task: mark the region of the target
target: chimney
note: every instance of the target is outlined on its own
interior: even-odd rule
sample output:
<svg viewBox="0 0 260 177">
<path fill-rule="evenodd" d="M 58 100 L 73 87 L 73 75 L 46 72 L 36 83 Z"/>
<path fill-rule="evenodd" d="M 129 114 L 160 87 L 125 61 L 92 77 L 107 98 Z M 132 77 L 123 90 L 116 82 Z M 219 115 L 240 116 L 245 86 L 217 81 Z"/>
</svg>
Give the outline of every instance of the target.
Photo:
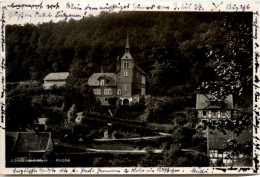
<svg viewBox="0 0 260 177">
<path fill-rule="evenodd" d="M 101 65 L 101 73 L 103 73 L 103 67 Z"/>
<path fill-rule="evenodd" d="M 117 58 L 116 64 L 117 62 L 117 66 L 116 70 L 119 70 L 121 68 L 119 59 L 119 55 Z"/>
</svg>

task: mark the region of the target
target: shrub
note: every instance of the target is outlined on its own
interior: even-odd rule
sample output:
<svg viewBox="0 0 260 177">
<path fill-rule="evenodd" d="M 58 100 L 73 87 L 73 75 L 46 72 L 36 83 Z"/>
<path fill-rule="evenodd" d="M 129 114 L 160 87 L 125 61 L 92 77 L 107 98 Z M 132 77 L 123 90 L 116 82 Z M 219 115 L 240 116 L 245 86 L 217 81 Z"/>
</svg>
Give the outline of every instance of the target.
<svg viewBox="0 0 260 177">
<path fill-rule="evenodd" d="M 113 131 L 112 136 L 113 140 L 115 137 L 115 139 L 119 138 L 123 138 L 123 135 L 120 133 L 116 131 Z"/>
<path fill-rule="evenodd" d="M 108 103 L 111 105 L 115 105 L 118 99 L 117 97 L 113 97 L 108 99 Z"/>
</svg>

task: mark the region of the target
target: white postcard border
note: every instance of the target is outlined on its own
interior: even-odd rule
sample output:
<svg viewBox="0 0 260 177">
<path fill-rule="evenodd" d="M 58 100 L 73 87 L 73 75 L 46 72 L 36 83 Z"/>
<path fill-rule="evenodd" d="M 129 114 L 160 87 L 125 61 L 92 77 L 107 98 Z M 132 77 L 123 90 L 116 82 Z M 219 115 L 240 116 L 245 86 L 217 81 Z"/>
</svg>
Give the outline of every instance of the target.
<svg viewBox="0 0 260 177">
<path fill-rule="evenodd" d="M 259 33 L 260 18 L 259 14 L 260 6 L 260 2 L 254 2 L 232 1 L 228 2 L 220 1 L 165 1 L 139 1 L 131 0 L 127 1 L 121 0 L 106 1 L 102 0 L 96 1 L 43 1 L 4 1 L 0 2 L 1 10 L 1 51 L 0 55 L 1 59 L 0 70 L 0 101 L 1 105 L 0 138 L 0 160 L 0 174 L 85 174 L 83 175 L 90 174 L 235 174 L 239 173 L 240 175 L 247 174 L 252 174 L 259 173 L 260 147 L 259 125 L 260 109 L 259 103 L 260 101 L 260 84 L 258 79 L 260 70 L 259 66 L 260 38 Z M 71 168 L 6 168 L 5 165 L 5 94 L 5 65 L 6 61 L 5 56 L 5 26 L 8 24 L 16 24 L 33 23 L 49 21 L 51 18 L 54 22 L 72 18 L 79 19 L 92 13 L 95 15 L 96 11 L 102 11 L 100 10 L 109 12 L 130 11 L 174 11 L 211 12 L 253 12 L 253 65 L 254 78 L 253 113 L 253 166 L 249 168 L 237 167 L 150 167 L 127 167 L 119 168 L 115 167 L 107 168 L 93 168 L 89 167 Z M 76 9 L 67 8 L 66 3 L 75 3 L 77 7 L 81 7 L 81 9 L 75 8 Z M 67 14 L 65 16 L 64 13 L 56 14 L 61 10 Z M 92 10 L 96 8 L 99 10 Z M 42 15 L 44 11 L 46 14 Z"/>
</svg>

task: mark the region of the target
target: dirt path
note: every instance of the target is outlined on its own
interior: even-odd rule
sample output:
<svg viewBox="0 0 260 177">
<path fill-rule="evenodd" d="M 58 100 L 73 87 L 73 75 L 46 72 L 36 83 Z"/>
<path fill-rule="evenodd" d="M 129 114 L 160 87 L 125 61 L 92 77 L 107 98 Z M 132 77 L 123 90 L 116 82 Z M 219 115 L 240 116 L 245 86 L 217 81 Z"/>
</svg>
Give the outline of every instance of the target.
<svg viewBox="0 0 260 177">
<path fill-rule="evenodd" d="M 110 153 L 125 154 L 146 154 L 147 152 L 147 151 L 143 149 L 144 150 L 106 150 L 98 149 L 86 148 L 87 151 L 102 153 Z M 157 150 L 153 150 L 152 153 L 154 153 L 158 154 L 162 153 L 163 150 L 161 149 L 155 149 Z"/>
<path fill-rule="evenodd" d="M 83 152 L 74 153 L 76 154 L 81 153 L 85 154 L 83 153 L 96 153 L 113 154 L 145 154 L 148 152 L 144 149 L 142 149 L 138 150 L 140 149 L 126 150 L 113 150 L 101 149 L 89 148 L 88 149 L 86 145 L 72 145 L 68 143 L 64 143 L 63 141 L 62 146 L 67 147 L 80 149 Z M 163 150 L 161 149 L 156 149 L 151 152 L 157 154 L 163 153 L 162 152 Z"/>
<path fill-rule="evenodd" d="M 132 138 L 128 138 L 112 139 L 91 139 L 94 141 L 106 142 L 119 141 L 132 141 L 141 140 L 145 140 L 158 139 L 164 137 L 171 136 L 171 134 L 165 133 L 160 133 L 162 132 L 158 133 L 159 135 L 154 136 L 140 137 Z"/>
</svg>

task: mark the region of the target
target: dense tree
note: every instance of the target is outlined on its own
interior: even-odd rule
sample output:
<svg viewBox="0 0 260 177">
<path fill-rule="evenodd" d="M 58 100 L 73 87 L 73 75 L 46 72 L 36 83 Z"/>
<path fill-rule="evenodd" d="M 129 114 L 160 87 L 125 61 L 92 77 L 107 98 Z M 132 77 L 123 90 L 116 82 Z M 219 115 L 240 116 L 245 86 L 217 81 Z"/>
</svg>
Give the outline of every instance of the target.
<svg viewBox="0 0 260 177">
<path fill-rule="evenodd" d="M 211 46 L 208 47 L 208 53 L 207 57 L 213 61 L 214 69 L 217 76 L 217 81 L 210 80 L 209 82 L 204 82 L 200 88 L 202 92 L 207 92 L 210 90 L 212 94 L 221 99 L 225 98 L 225 95 L 232 94 L 236 97 L 243 95 L 247 95 L 252 93 L 253 64 L 252 55 L 252 27 L 252 21 L 246 20 L 253 14 L 244 14 L 244 17 L 242 18 L 234 14 L 224 14 L 222 20 L 218 17 L 215 22 L 214 26 L 218 25 L 219 31 L 222 35 L 222 39 L 225 41 L 225 45 L 220 46 L 216 45 L 215 47 Z"/>
<path fill-rule="evenodd" d="M 6 114 L 8 115 L 6 118 L 7 125 L 6 123 L 7 130 L 23 130 L 29 126 L 33 123 L 33 121 L 37 119 L 36 114 L 37 116 L 37 107 L 35 108 L 32 107 L 32 103 L 33 97 L 35 94 L 39 94 L 43 92 L 41 85 L 36 82 L 27 82 L 29 83 L 11 84 L 7 84 L 6 88 L 7 88 L 8 91 L 6 97 Z"/>
<path fill-rule="evenodd" d="M 214 100 L 224 100 L 228 94 L 232 94 L 238 103 L 237 107 L 248 107 L 248 101 L 252 106 L 252 88 L 253 84 L 252 79 L 253 79 L 252 40 L 252 20 L 245 20 L 252 16 L 252 14 L 245 14 L 242 18 L 234 14 L 223 14 L 223 18 L 217 17 L 213 24 L 214 26 L 218 26 L 219 30 L 222 34 L 222 37 L 225 42 L 225 45 L 208 46 L 207 50 L 208 50 L 206 57 L 213 61 L 212 63 L 216 75 L 216 79 L 203 82 L 199 88 L 199 91 L 203 93 L 211 93 Z M 225 142 L 225 146 L 224 151 L 228 152 L 228 158 L 234 160 L 234 157 L 238 156 L 241 154 L 248 155 L 252 154 L 252 138 L 248 139 L 248 142 L 242 143 L 235 140 L 245 131 L 251 131 L 252 123 L 253 119 L 252 112 L 248 114 L 241 112 L 238 116 L 227 119 L 206 122 L 206 127 L 219 130 L 225 135 L 228 130 L 234 135 L 232 138 Z M 241 101 L 246 99 L 246 101 Z"/>
<path fill-rule="evenodd" d="M 243 71 L 241 67 L 241 62 L 237 64 L 238 58 L 247 58 L 253 52 L 246 53 L 246 49 L 250 47 L 250 29 L 251 13 L 176 13 L 154 12 L 137 12 L 131 13 L 122 12 L 120 13 L 102 13 L 97 17 L 92 16 L 78 21 L 72 20 L 68 22 L 62 21 L 55 23 L 51 22 L 35 25 L 28 24 L 24 26 L 14 25 L 7 25 L 6 30 L 6 44 L 8 62 L 7 65 L 7 81 L 36 80 L 42 80 L 45 75 L 50 72 L 69 71 L 77 78 L 87 78 L 94 72 L 99 72 L 102 64 L 105 72 L 114 72 L 116 68 L 116 58 L 123 55 L 125 42 L 126 33 L 128 30 L 130 37 L 130 42 L 132 54 L 136 62 L 142 69 L 148 73 L 148 86 L 147 91 L 153 95 L 168 95 L 173 93 L 168 91 L 177 85 L 197 85 L 202 81 L 210 81 L 215 79 L 215 75 L 211 64 L 225 55 L 225 58 L 234 60 L 240 76 L 249 71 Z M 226 74 L 226 78 L 230 72 L 237 73 L 230 69 Z M 231 51 L 236 51 L 236 55 L 232 55 Z M 236 28 L 232 21 L 236 21 L 237 26 Z M 248 33 L 243 33 L 245 28 Z M 246 80 L 241 81 L 243 84 Z"/>
<path fill-rule="evenodd" d="M 67 117 L 69 122 L 71 122 L 75 121 L 76 116 L 76 112 L 77 112 L 75 104 L 73 104 L 67 113 Z"/>
<path fill-rule="evenodd" d="M 186 152 L 182 149 L 189 147 L 191 147 L 191 142 L 192 136 L 196 133 L 194 129 L 192 129 L 184 127 L 179 127 L 173 132 L 172 136 L 172 140 L 168 142 L 164 145 L 163 160 L 162 160 L 160 165 L 162 166 L 166 166 L 183 167 L 192 166 L 196 163 L 196 166 L 208 166 L 209 164 L 209 157 L 208 159 L 205 149 L 200 147 L 206 147 L 206 141 L 200 140 L 200 143 L 193 144 L 193 151 L 189 152 Z M 202 138 L 196 138 L 198 139 L 196 140 L 200 139 Z M 195 142 L 197 141 L 192 141 Z"/>
</svg>

